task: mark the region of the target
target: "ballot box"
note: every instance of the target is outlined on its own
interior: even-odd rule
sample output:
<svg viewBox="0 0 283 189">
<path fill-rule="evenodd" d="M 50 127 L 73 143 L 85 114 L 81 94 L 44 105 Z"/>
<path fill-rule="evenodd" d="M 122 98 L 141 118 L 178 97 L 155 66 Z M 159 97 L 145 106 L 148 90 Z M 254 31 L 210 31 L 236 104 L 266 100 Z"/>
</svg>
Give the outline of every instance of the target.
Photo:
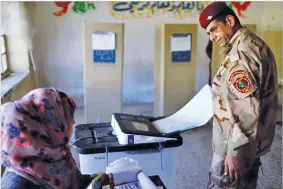
<svg viewBox="0 0 283 189">
<path fill-rule="evenodd" d="M 142 168 L 145 175 L 158 175 L 168 189 L 175 189 L 175 184 L 176 162 L 178 158 L 176 154 L 177 148 L 182 145 L 182 138 L 180 134 L 185 131 L 198 127 L 203 126 L 210 120 L 213 114 L 212 107 L 212 93 L 210 85 L 205 85 L 191 100 L 178 111 L 171 115 L 162 117 L 154 117 L 139 115 L 134 115 L 115 112 L 111 115 L 111 122 L 107 123 L 86 124 L 76 125 L 74 135 L 75 143 L 73 143 L 79 155 L 80 169 L 83 174 L 93 174 L 99 172 L 104 172 L 110 162 L 126 157 L 137 160 Z"/>
<path fill-rule="evenodd" d="M 171 136 L 173 140 L 168 140 L 160 142 L 154 142 L 135 144 L 120 144 L 110 123 L 98 123 L 94 124 L 90 123 L 91 124 L 85 124 L 77 125 L 74 130 L 73 145 L 79 155 L 80 171 L 84 174 L 92 174 L 100 172 L 105 172 L 107 165 L 111 162 L 121 158 L 128 157 L 137 160 L 142 168 L 144 173 L 149 176 L 158 175 L 167 189 L 175 189 L 175 178 L 176 170 L 175 166 L 177 161 L 176 152 L 177 148 L 183 144 L 182 137 L 178 134 Z"/>
</svg>

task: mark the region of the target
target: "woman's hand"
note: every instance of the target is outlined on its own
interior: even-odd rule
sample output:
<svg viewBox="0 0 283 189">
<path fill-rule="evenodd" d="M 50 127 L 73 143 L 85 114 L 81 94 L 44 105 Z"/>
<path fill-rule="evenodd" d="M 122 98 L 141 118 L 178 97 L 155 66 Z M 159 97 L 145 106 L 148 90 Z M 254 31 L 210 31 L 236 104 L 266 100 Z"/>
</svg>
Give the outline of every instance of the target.
<svg viewBox="0 0 283 189">
<path fill-rule="evenodd" d="M 110 188 L 113 189 L 115 185 L 114 182 L 113 174 L 112 173 L 108 174 L 102 173 L 97 173 L 99 174 L 95 174 L 90 176 L 92 180 L 96 178 L 101 182 L 101 189 L 102 187 L 102 186 L 109 185 L 110 185 Z"/>
</svg>

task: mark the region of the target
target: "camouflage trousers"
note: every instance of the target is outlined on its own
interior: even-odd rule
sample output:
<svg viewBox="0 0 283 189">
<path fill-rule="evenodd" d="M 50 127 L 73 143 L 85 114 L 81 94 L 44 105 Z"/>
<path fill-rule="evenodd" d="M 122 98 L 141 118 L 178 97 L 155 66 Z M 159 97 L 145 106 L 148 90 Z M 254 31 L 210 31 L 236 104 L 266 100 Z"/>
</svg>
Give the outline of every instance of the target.
<svg viewBox="0 0 283 189">
<path fill-rule="evenodd" d="M 223 175 L 224 169 L 224 158 L 221 157 L 214 153 L 213 155 L 210 172 L 209 173 L 209 177 L 207 187 L 207 189 L 256 189 L 259 168 L 261 165 L 260 158 L 256 159 L 250 169 L 245 173 L 243 177 L 242 177 L 237 181 L 231 182 L 229 177 Z"/>
</svg>

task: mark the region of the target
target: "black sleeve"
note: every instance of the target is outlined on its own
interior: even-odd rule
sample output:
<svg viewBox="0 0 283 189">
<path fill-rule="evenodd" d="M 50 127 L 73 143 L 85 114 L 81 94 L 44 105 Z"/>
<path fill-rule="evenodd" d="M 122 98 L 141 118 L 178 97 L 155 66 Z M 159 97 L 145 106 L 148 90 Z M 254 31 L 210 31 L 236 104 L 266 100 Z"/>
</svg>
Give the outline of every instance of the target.
<svg viewBox="0 0 283 189">
<path fill-rule="evenodd" d="M 8 171 L 6 170 L 2 178 L 1 179 L 1 189 L 43 189 L 39 186 L 34 184 L 34 183 L 27 179 L 13 172 Z"/>
<path fill-rule="evenodd" d="M 92 180 L 90 176 L 91 175 L 84 175 L 82 174 L 78 176 L 79 182 L 80 183 L 79 186 L 80 189 L 86 189 L 90 184 Z"/>
</svg>

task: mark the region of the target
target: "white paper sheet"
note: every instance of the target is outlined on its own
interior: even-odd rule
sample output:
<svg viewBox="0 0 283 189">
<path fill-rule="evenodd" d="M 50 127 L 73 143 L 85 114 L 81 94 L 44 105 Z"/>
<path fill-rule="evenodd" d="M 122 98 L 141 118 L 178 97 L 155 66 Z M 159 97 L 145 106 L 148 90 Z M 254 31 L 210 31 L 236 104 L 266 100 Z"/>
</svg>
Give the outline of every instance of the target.
<svg viewBox="0 0 283 189">
<path fill-rule="evenodd" d="M 133 183 L 132 181 L 128 183 L 122 184 L 114 187 L 114 189 L 158 189 L 158 188 L 144 172 L 141 172 L 136 175 L 136 179 Z M 108 189 L 111 187 L 107 186 L 105 186 L 101 188 L 104 189 Z"/>
<path fill-rule="evenodd" d="M 154 122 L 153 123 L 159 131 L 166 133 L 169 133 L 178 131 L 182 131 L 201 126 L 207 123 L 211 118 L 213 114 L 212 107 L 212 93 L 211 88 L 209 85 L 205 85 L 185 106 L 175 113 L 163 119 L 158 120 Z"/>
<path fill-rule="evenodd" d="M 139 185 L 141 184 L 137 181 L 138 182 L 134 182 L 121 185 L 115 187 L 114 189 L 144 189 Z"/>
<path fill-rule="evenodd" d="M 157 187 L 144 172 L 140 172 L 137 176 L 137 181 L 135 182 L 133 182 L 121 185 L 115 187 L 114 189 L 157 189 Z"/>
<path fill-rule="evenodd" d="M 92 34 L 92 49 L 95 50 L 115 50 L 115 33 L 111 32 L 97 31 Z"/>
<path fill-rule="evenodd" d="M 137 177 L 142 189 L 157 189 L 156 185 L 152 182 L 150 178 L 143 172 L 140 172 L 137 176 Z"/>
<path fill-rule="evenodd" d="M 171 52 L 186 51 L 190 51 L 191 49 L 191 35 L 187 34 L 187 35 L 180 36 L 172 35 L 171 38 Z"/>
</svg>

